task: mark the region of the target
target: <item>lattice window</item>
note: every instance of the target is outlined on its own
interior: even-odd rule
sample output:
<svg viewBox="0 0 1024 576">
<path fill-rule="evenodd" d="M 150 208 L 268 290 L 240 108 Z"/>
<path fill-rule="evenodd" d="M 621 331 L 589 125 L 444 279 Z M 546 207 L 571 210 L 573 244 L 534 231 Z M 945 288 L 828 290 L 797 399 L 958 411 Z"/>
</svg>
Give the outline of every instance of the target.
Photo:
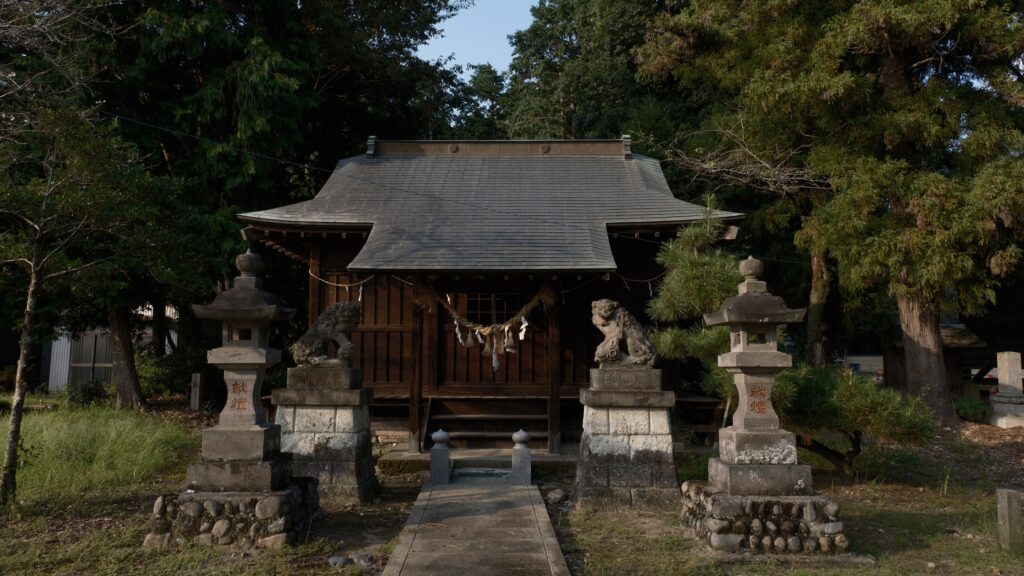
<svg viewBox="0 0 1024 576">
<path fill-rule="evenodd" d="M 466 295 L 466 319 L 477 324 L 486 325 L 501 323 L 507 321 L 523 307 L 533 297 L 528 295 L 514 294 L 472 293 Z"/>
</svg>

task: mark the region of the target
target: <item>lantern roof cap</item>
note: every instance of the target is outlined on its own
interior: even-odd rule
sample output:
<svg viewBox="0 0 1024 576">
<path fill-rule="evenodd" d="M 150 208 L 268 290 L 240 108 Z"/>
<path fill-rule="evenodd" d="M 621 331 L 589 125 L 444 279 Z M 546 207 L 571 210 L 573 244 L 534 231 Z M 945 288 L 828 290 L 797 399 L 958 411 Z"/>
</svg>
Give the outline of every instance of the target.
<svg viewBox="0 0 1024 576">
<path fill-rule="evenodd" d="M 240 271 L 240 275 L 236 277 L 232 287 L 219 293 L 209 305 L 192 305 L 193 310 L 197 318 L 221 320 L 264 320 L 273 321 L 290 319 L 295 313 L 295 309 L 282 306 L 276 296 L 262 289 L 262 282 L 257 274 L 262 270 L 262 259 L 250 249 L 236 258 L 236 266 Z"/>
<path fill-rule="evenodd" d="M 801 322 L 806 314 L 806 309 L 792 309 L 787 307 L 783 299 L 768 292 L 763 281 L 758 280 L 758 276 L 763 272 L 763 264 L 753 257 L 739 263 L 739 269 L 745 280 L 739 285 L 739 294 L 726 299 L 718 311 L 704 315 L 704 321 L 708 326 L 753 324 L 772 325 Z"/>
</svg>

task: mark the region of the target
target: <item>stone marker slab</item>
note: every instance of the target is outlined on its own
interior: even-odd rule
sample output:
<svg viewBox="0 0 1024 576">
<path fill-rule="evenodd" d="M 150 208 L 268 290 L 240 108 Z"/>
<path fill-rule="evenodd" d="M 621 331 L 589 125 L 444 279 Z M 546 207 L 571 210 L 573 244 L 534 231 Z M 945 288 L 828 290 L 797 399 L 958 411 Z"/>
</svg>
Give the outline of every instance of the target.
<svg viewBox="0 0 1024 576">
<path fill-rule="evenodd" d="M 1024 509 L 1024 493 L 1008 489 L 996 489 L 998 532 L 1000 545 L 1003 549 L 1024 552 Z"/>
</svg>

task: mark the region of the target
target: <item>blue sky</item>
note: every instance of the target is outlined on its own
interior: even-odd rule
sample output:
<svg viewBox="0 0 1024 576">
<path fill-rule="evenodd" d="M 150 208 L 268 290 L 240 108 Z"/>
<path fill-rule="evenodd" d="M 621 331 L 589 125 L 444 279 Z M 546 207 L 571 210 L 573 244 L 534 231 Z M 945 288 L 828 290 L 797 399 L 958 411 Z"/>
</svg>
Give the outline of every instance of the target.
<svg viewBox="0 0 1024 576">
<path fill-rule="evenodd" d="M 531 21 L 530 8 L 536 4 L 536 0 L 476 0 L 473 6 L 460 12 L 453 18 L 443 23 L 443 36 L 435 39 L 419 49 L 418 53 L 422 58 L 430 60 L 454 54 L 455 62 L 462 65 L 489 63 L 501 72 L 507 70 L 513 53 L 506 36 L 529 26 Z"/>
</svg>

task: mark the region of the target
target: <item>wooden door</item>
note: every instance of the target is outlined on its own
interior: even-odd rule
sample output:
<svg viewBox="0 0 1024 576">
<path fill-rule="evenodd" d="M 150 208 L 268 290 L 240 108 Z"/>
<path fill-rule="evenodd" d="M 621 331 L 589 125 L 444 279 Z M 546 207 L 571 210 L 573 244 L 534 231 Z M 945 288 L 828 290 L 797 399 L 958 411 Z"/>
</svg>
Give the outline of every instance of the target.
<svg viewBox="0 0 1024 576">
<path fill-rule="evenodd" d="M 529 323 L 524 341 L 518 338 L 519 325 L 513 327 L 514 351 L 498 350 L 496 370 L 493 354 L 484 354 L 485 346 L 479 342 L 475 334 L 460 326 L 457 335 L 453 317 L 442 307 L 439 317 L 437 356 L 438 364 L 437 376 L 434 382 L 425 382 L 425 392 L 435 395 L 524 396 L 544 396 L 548 393 L 549 373 L 547 313 L 537 308 L 527 319 Z M 463 318 L 481 325 L 503 322 L 514 316 L 534 295 L 502 293 L 451 293 L 453 307 Z"/>
</svg>

